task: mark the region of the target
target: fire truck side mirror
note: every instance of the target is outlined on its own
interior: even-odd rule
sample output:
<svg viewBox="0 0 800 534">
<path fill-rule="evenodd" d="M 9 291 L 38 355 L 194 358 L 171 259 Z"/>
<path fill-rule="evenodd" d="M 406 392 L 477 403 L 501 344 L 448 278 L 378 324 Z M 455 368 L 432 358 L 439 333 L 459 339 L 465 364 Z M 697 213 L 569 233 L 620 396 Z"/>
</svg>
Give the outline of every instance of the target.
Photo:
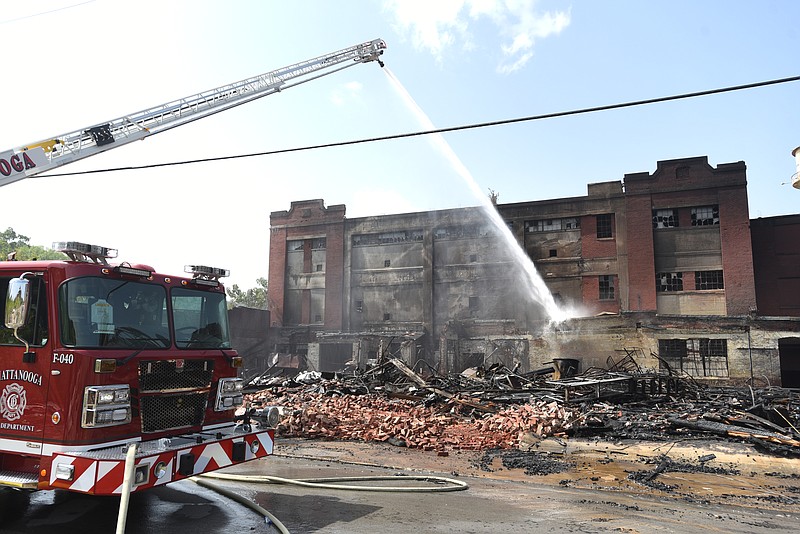
<svg viewBox="0 0 800 534">
<path fill-rule="evenodd" d="M 9 280 L 5 308 L 5 327 L 16 330 L 24 325 L 27 318 L 30 301 L 30 290 L 29 281 L 24 278 L 24 273 L 21 277 Z"/>
</svg>

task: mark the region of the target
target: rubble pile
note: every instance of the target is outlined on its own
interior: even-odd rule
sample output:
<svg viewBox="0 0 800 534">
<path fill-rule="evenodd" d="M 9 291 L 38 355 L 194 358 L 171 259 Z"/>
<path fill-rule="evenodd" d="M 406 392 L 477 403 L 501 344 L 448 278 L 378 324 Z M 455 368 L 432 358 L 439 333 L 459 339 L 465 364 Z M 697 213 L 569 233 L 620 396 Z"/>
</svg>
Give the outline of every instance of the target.
<svg viewBox="0 0 800 534">
<path fill-rule="evenodd" d="M 800 458 L 800 393 L 787 389 L 711 388 L 700 386 L 690 378 L 669 372 L 643 372 L 637 369 L 590 369 L 579 375 L 555 379 L 546 368 L 522 375 L 499 365 L 468 370 L 458 375 L 441 377 L 430 369 L 417 373 L 399 360 L 391 359 L 371 369 L 347 374 L 302 373 L 292 378 L 260 376 L 250 381 L 244 401 L 249 410 L 268 405 L 282 405 L 285 414 L 277 433 L 282 436 L 383 442 L 431 451 L 517 449 L 524 438 L 603 436 L 607 439 L 659 440 L 712 438 L 747 441 L 770 453 Z"/>
<path fill-rule="evenodd" d="M 291 437 L 299 437 L 388 442 L 395 445 L 439 451 L 452 450 L 478 450 L 516 448 L 521 437 L 528 431 L 540 435 L 564 435 L 574 417 L 573 412 L 552 402 L 548 403 L 540 401 L 512 407 L 478 418 L 438 406 L 426 406 L 414 400 L 391 398 L 376 394 L 354 395 L 329 395 L 322 393 L 304 391 L 293 394 L 285 393 L 279 397 L 271 397 L 263 392 L 249 396 L 249 400 L 257 405 L 270 403 L 282 405 L 287 413 L 279 428 L 280 435 Z"/>
</svg>

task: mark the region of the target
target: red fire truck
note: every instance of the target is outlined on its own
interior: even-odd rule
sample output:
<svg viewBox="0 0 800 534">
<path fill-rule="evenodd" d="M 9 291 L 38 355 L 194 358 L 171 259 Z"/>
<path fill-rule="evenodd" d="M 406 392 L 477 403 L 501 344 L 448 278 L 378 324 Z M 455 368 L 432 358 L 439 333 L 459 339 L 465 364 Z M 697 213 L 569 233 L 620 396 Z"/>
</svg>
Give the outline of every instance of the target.
<svg viewBox="0 0 800 534">
<path fill-rule="evenodd" d="M 274 408 L 259 409 L 259 421 L 252 421 L 249 410 L 238 422 L 235 413 L 242 403 L 242 381 L 237 375 L 243 361 L 231 347 L 224 289 L 220 280 L 228 271 L 199 265 L 188 266 L 185 277 L 157 273 L 150 265 L 114 261 L 116 250 L 77 242 L 62 242 L 54 246 L 69 258 L 63 261 L 0 261 L 0 292 L 4 325 L 0 327 L 0 485 L 29 490 L 57 488 L 99 495 L 122 494 L 132 443 L 136 443 L 131 490 L 138 491 L 270 455 L 279 412 Z M 101 124 L 0 153 L 0 187 L 287 88 L 355 64 L 378 61 L 386 46 L 382 40 L 374 40 Z"/>
<path fill-rule="evenodd" d="M 242 381 L 237 375 L 242 359 L 231 349 L 224 289 L 218 280 L 227 271 L 201 266 L 189 266 L 189 276 L 159 275 L 151 266 L 123 263 L 112 265 L 113 249 L 72 242 L 58 244 L 56 248 L 69 256 L 70 261 L 24 261 L 0 263 L 0 289 L 5 289 L 5 328 L 0 329 L 0 483 L 27 489 L 63 489 L 103 495 L 120 494 L 128 443 L 138 442 L 133 489 L 140 490 L 271 454 L 274 428 L 245 432 L 246 424 L 235 425 L 234 410 L 242 404 Z M 277 411 L 270 422 L 276 424 Z"/>
</svg>

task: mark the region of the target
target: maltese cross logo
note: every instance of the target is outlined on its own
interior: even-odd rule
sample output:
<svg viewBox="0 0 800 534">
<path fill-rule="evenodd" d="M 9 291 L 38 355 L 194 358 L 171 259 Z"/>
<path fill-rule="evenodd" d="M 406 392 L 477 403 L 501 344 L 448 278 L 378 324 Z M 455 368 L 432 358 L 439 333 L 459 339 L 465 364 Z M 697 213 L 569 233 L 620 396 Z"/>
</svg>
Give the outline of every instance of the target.
<svg viewBox="0 0 800 534">
<path fill-rule="evenodd" d="M 0 396 L 0 414 L 9 421 L 14 421 L 19 419 L 24 413 L 26 405 L 26 391 L 22 386 L 16 383 L 13 383 L 6 386 Z"/>
</svg>

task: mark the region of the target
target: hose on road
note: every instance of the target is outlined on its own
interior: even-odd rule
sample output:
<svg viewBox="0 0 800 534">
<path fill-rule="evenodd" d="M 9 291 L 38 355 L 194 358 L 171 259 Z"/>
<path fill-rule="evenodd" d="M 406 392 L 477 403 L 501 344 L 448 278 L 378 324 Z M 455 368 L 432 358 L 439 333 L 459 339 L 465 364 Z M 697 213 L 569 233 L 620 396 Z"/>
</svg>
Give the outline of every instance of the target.
<svg viewBox="0 0 800 534">
<path fill-rule="evenodd" d="M 202 477 L 236 481 L 297 485 L 307 487 L 342 490 L 361 491 L 396 492 L 437 492 L 462 491 L 469 488 L 468 484 L 461 481 L 443 477 L 425 475 L 421 476 L 411 475 L 318 478 L 310 479 L 288 479 L 279 477 L 262 475 L 241 475 L 218 473 L 201 474 Z M 439 485 L 429 486 L 371 486 L 340 484 L 338 482 L 379 481 L 421 481 L 434 483 Z"/>
<path fill-rule="evenodd" d="M 263 516 L 268 524 L 274 525 L 281 534 L 289 534 L 288 530 L 279 519 L 262 507 L 241 495 L 206 481 L 206 478 L 232 481 L 256 483 L 284 484 L 326 489 L 358 491 L 399 492 L 437 492 L 460 491 L 466 490 L 469 486 L 464 482 L 448 478 L 435 476 L 410 476 L 406 475 L 386 476 L 341 477 L 303 479 L 296 480 L 264 475 L 242 475 L 218 473 L 214 472 L 204 474 L 191 478 L 194 482 L 206 488 L 221 494 L 255 511 Z M 438 484 L 434 486 L 372 486 L 343 484 L 339 482 L 388 481 L 421 481 Z"/>
</svg>

